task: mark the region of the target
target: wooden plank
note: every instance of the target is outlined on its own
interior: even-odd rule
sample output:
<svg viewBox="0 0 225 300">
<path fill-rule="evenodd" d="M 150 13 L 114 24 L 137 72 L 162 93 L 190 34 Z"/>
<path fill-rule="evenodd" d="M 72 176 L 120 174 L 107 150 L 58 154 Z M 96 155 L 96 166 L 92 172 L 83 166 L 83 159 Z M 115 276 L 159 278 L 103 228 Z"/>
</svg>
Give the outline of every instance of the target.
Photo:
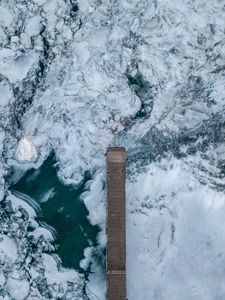
<svg viewBox="0 0 225 300">
<path fill-rule="evenodd" d="M 108 288 L 107 291 L 108 295 L 107 299 L 110 300 L 125 300 L 126 298 L 126 274 L 124 273 L 115 273 L 111 272 L 113 273 L 107 273 L 108 284 Z"/>
<path fill-rule="evenodd" d="M 107 197 L 108 201 L 107 214 L 107 300 L 126 300 L 126 241 L 125 210 L 126 206 L 125 199 L 125 173 L 126 153 L 125 148 L 119 147 L 108 148 L 106 157 L 107 161 Z"/>
</svg>

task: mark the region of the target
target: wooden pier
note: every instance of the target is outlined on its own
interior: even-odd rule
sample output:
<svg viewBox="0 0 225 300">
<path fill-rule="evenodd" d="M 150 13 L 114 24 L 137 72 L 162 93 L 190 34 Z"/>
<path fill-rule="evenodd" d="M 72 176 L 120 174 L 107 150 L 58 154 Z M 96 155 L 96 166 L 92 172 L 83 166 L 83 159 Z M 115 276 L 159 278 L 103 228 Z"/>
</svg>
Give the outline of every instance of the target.
<svg viewBox="0 0 225 300">
<path fill-rule="evenodd" d="M 107 287 L 107 300 L 126 300 L 126 224 L 126 219 L 125 210 L 126 206 L 125 195 L 125 175 L 126 153 L 125 148 L 119 147 L 111 147 L 113 148 L 108 148 L 106 156 L 107 164 L 107 198 L 108 202 L 107 215 Z"/>
</svg>

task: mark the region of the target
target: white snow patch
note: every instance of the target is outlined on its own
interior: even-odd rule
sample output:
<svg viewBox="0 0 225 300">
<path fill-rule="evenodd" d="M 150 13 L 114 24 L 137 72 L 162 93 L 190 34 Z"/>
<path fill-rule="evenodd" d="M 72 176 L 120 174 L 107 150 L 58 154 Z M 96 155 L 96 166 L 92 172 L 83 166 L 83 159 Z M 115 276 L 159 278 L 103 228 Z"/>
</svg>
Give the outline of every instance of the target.
<svg viewBox="0 0 225 300">
<path fill-rule="evenodd" d="M 43 263 L 45 267 L 45 275 L 49 284 L 64 282 L 69 281 L 75 282 L 77 281 L 79 277 L 77 272 L 75 270 L 69 269 L 64 269 L 58 270 L 57 264 L 55 260 L 52 256 L 47 254 L 43 254 Z"/>
<path fill-rule="evenodd" d="M 81 12 L 85 12 L 87 11 L 91 12 L 92 10 L 90 5 L 90 1 L 86 0 L 78 0 L 79 9 Z"/>
<path fill-rule="evenodd" d="M 54 238 L 50 230 L 42 227 L 37 227 L 32 233 L 32 235 L 36 238 L 37 238 L 42 235 L 44 236 L 46 240 L 53 241 L 54 241 Z"/>
<path fill-rule="evenodd" d="M 28 296 L 29 292 L 29 290 L 30 286 L 28 281 L 19 279 L 9 278 L 7 282 L 7 291 L 10 293 L 11 299 L 23 300 Z"/>
<path fill-rule="evenodd" d="M 4 106 L 4 107 L 8 105 L 13 98 L 12 90 L 11 89 L 9 85 L 6 81 L 2 80 L 0 83 L 0 106 Z"/>
<path fill-rule="evenodd" d="M 55 150 L 60 170 L 59 175 L 65 182 L 78 184 L 83 180 L 85 170 L 95 170 L 104 165 L 104 153 L 107 146 L 114 143 L 114 134 L 123 129 L 123 121 L 132 117 L 140 107 L 140 102 L 128 85 L 125 73 L 131 68 L 131 74 L 135 74 L 137 67 L 151 87 L 154 100 L 151 116 L 136 122 L 132 129 L 128 129 L 129 145 L 135 144 L 131 130 L 139 140 L 153 125 L 164 132 L 178 132 L 186 128 L 192 128 L 221 110 L 224 104 L 224 80 L 221 76 L 224 64 L 224 16 L 223 1 L 182 1 L 164 0 L 152 1 L 124 0 L 116 4 L 112 1 L 78 1 L 82 27 L 75 34 L 73 43 L 64 49 L 64 38 L 71 39 L 71 31 L 64 31 L 61 12 L 67 5 L 67 1 L 56 1 L 34 0 L 39 5 L 46 4 L 42 11 L 47 15 L 47 37 L 56 56 L 49 66 L 46 80 L 48 88 L 35 99 L 30 109 L 26 112 L 21 121 L 26 135 L 32 137 L 32 141 L 46 154 L 51 146 Z M 128 252 L 128 268 L 133 276 L 128 277 L 128 292 L 132 299 L 193 299 L 223 299 L 225 293 L 222 286 L 224 259 L 223 251 L 224 247 L 223 229 L 224 202 L 221 194 L 198 183 L 190 169 L 182 162 L 178 163 L 174 159 L 174 166 L 169 160 L 164 164 L 151 164 L 150 169 L 137 177 L 137 183 L 128 183 L 128 191 L 130 204 L 128 217 L 129 247 L 133 252 Z M 31 67 L 33 52 L 18 55 L 10 49 L 2 49 L 0 53 L 0 68 L 3 75 L 7 76 L 12 83 L 18 82 L 26 76 Z M 99 224 L 104 229 L 105 206 L 100 174 L 91 184 L 91 192 L 85 195 L 84 200 L 90 212 L 89 218 L 93 224 Z M 187 91 L 186 84 L 191 77 L 203 79 L 203 90 L 210 88 L 208 97 L 201 90 L 181 95 L 181 91 Z M 39 24 L 33 20 L 28 26 L 29 34 L 36 34 Z M 17 37 L 12 37 L 13 49 L 19 48 L 21 40 Z M 42 51 L 42 39 L 39 35 L 35 49 Z M 98 288 L 104 279 L 95 279 L 96 273 L 91 275 Z M 28 34 L 24 34 L 24 43 L 25 47 L 30 47 Z M 12 21 L 5 20 L 6 13 L 2 20 L 8 25 Z M 104 233 L 99 239 L 104 246 Z M 0 34 L 6 41 L 6 35 L 2 30 Z"/>
<path fill-rule="evenodd" d="M 224 268 L 225 258 L 224 249 L 225 245 L 224 228 L 225 201 L 222 193 L 200 184 L 193 174 L 191 169 L 183 162 L 173 159 L 171 161 L 165 160 L 160 163 L 152 163 L 144 173 L 138 175 L 136 182 L 129 182 L 127 189 L 127 200 L 128 204 L 127 217 L 127 279 L 128 299 L 133 300 L 155 299 L 166 300 L 170 298 L 175 300 L 202 299 L 210 300 L 222 297 L 225 291 L 224 278 Z"/>
<path fill-rule="evenodd" d="M 28 71 L 31 69 L 35 62 L 37 62 L 38 55 L 33 52 L 25 53 L 19 52 L 21 51 L 15 52 L 13 50 L 4 48 L 4 49 L 0 50 L 0 73 L 7 77 L 10 81 L 11 83 L 15 83 L 20 81 L 24 79 L 27 75 Z"/>
<path fill-rule="evenodd" d="M 83 258 L 80 262 L 80 266 L 83 270 L 87 270 L 89 266 L 91 261 L 92 261 L 93 257 L 92 256 L 93 251 L 93 247 L 88 247 L 84 249 L 84 254 L 85 258 Z"/>
<path fill-rule="evenodd" d="M 93 299 L 105 300 L 106 298 L 106 282 L 105 277 L 100 266 L 95 262 L 94 261 L 91 268 L 91 272 L 88 278 L 89 280 L 86 285 L 86 292 L 89 298 L 95 300 Z"/>
<path fill-rule="evenodd" d="M 14 210 L 18 210 L 19 207 L 23 207 L 28 213 L 30 218 L 33 219 L 37 216 L 34 208 L 29 204 L 27 202 L 12 194 L 11 194 L 6 198 L 10 200 L 11 200 L 12 206 Z"/>
<path fill-rule="evenodd" d="M 106 192 L 104 188 L 105 178 L 105 173 L 100 171 L 95 175 L 95 176 L 93 180 L 89 181 L 86 186 L 88 190 L 81 195 L 81 198 L 85 204 L 89 212 L 88 218 L 91 224 L 94 225 L 98 225 L 103 229 L 105 229 L 106 215 Z"/>
<path fill-rule="evenodd" d="M 18 161 L 25 162 L 34 161 L 37 159 L 38 155 L 37 149 L 35 145 L 32 142 L 32 141 L 25 137 L 23 137 L 18 143 L 15 153 L 15 157 Z"/>
<path fill-rule="evenodd" d="M 35 3 L 36 3 L 41 6 L 41 5 L 45 4 L 48 0 L 33 0 L 34 2 Z"/>
<path fill-rule="evenodd" d="M 0 256 L 5 255 L 11 259 L 13 261 L 15 261 L 17 257 L 17 245 L 14 240 L 10 238 L 6 235 L 0 235 L 1 240 L 0 241 Z"/>
<path fill-rule="evenodd" d="M 13 20 L 13 17 L 9 9 L 4 7 L 0 7 L 0 25 L 4 26 L 5 27 L 9 27 L 11 24 Z"/>
<path fill-rule="evenodd" d="M 29 20 L 26 27 L 26 32 L 29 36 L 33 36 L 37 35 L 40 31 L 41 25 L 41 17 L 38 15 L 36 15 L 30 19 Z"/>
<path fill-rule="evenodd" d="M 4 274 L 2 273 L 0 273 L 0 287 L 2 287 L 5 283 L 6 280 Z"/>
</svg>

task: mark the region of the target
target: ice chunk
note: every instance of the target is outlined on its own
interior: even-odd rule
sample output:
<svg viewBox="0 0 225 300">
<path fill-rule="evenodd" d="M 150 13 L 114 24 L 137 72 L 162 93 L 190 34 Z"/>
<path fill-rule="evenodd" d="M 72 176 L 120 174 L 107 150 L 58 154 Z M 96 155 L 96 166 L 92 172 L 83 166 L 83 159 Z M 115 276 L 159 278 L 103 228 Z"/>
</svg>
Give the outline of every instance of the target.
<svg viewBox="0 0 225 300">
<path fill-rule="evenodd" d="M 28 297 L 30 285 L 28 281 L 27 280 L 23 280 L 11 278 L 9 278 L 7 282 L 6 288 L 9 293 L 11 297 L 11 299 L 15 299 L 20 300 L 26 299 L 27 295 Z"/>
<path fill-rule="evenodd" d="M 12 14 L 9 9 L 4 7 L 0 7 L 0 25 L 4 26 L 5 27 L 9 27 L 13 20 L 13 18 Z"/>
<path fill-rule="evenodd" d="M 0 50 L 0 73 L 7 77 L 12 83 L 15 83 L 22 80 L 26 77 L 28 72 L 36 61 L 37 61 L 38 55 L 33 52 L 26 53 L 18 52 L 14 52 L 13 50 L 4 48 L 4 49 Z"/>
<path fill-rule="evenodd" d="M 38 34 L 40 30 L 41 26 L 41 17 L 38 15 L 37 15 L 33 17 L 28 21 L 26 29 L 26 31 L 29 36 L 33 36 Z"/>
<path fill-rule="evenodd" d="M 47 254 L 43 254 L 44 263 L 45 267 L 45 273 L 47 280 L 49 283 L 50 284 L 55 283 L 66 282 L 67 280 L 72 282 L 78 280 L 79 277 L 77 272 L 74 270 L 66 269 L 62 269 L 60 272 L 58 269 L 56 260 L 51 256 Z"/>
<path fill-rule="evenodd" d="M 87 247 L 86 249 L 85 247 L 84 254 L 85 258 L 80 261 L 80 266 L 83 270 L 87 270 L 93 258 L 92 254 L 93 252 L 93 248 L 91 247 Z"/>
<path fill-rule="evenodd" d="M 0 83 L 0 106 L 7 106 L 9 103 L 11 99 L 12 101 L 13 97 L 12 91 L 10 87 L 6 81 L 2 80 Z"/>
<path fill-rule="evenodd" d="M 101 268 L 97 263 L 98 262 L 94 261 L 91 268 L 91 272 L 88 279 L 86 286 L 86 292 L 88 296 L 90 299 L 94 299 L 105 300 L 106 298 L 106 283 L 104 275 Z"/>
<path fill-rule="evenodd" d="M 35 145 L 32 142 L 32 141 L 25 137 L 23 137 L 18 143 L 15 153 L 15 157 L 18 161 L 27 162 L 35 161 L 37 159 L 38 155 L 37 149 Z"/>
<path fill-rule="evenodd" d="M 0 235 L 1 240 L 0 241 L 0 256 L 5 255 L 9 257 L 13 261 L 15 261 L 17 257 L 17 246 L 14 240 L 10 238 L 6 235 Z"/>
<path fill-rule="evenodd" d="M 0 273 L 0 286 L 3 286 L 5 283 L 5 277 L 3 273 Z"/>
</svg>

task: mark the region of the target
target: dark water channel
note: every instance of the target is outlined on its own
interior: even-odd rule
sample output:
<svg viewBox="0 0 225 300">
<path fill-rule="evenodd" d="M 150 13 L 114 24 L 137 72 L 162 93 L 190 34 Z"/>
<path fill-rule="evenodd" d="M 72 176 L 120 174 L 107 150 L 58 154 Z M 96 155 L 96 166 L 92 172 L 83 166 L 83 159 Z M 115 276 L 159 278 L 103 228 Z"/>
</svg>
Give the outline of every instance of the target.
<svg viewBox="0 0 225 300">
<path fill-rule="evenodd" d="M 22 193 L 31 197 L 40 205 L 42 212 L 42 217 L 40 221 L 44 221 L 55 229 L 57 233 L 56 243 L 58 246 L 56 252 L 62 260 L 62 266 L 81 270 L 79 266 L 80 261 L 83 257 L 83 252 L 85 248 L 91 245 L 95 246 L 97 233 L 99 232 L 99 228 L 90 224 L 87 218 L 88 212 L 84 204 L 80 199 L 80 195 L 85 191 L 85 184 L 89 178 L 86 178 L 80 187 L 76 189 L 71 186 L 66 186 L 61 182 L 57 176 L 57 170 L 54 155 L 51 155 L 43 164 L 39 169 L 30 169 L 17 183 L 12 186 L 12 190 Z"/>
</svg>

